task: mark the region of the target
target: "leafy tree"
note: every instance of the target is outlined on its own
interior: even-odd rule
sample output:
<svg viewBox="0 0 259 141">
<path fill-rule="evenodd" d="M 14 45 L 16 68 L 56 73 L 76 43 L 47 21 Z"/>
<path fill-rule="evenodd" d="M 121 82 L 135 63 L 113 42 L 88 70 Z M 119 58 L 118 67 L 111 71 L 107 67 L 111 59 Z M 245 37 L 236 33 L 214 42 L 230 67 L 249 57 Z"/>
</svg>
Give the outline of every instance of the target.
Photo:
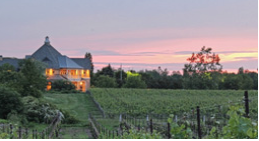
<svg viewBox="0 0 259 141">
<path fill-rule="evenodd" d="M 140 75 L 134 76 L 132 76 L 128 75 L 127 78 L 126 83 L 122 86 L 125 88 L 146 88 L 147 86 L 145 82 L 141 80 L 141 76 Z"/>
<path fill-rule="evenodd" d="M 104 75 L 100 75 L 97 79 L 96 84 L 97 87 L 106 88 L 113 88 L 117 87 L 116 81 L 115 78 L 112 78 L 108 76 Z"/>
<path fill-rule="evenodd" d="M 126 82 L 127 75 L 124 71 L 124 70 L 117 69 L 119 70 L 115 71 L 115 75 L 116 81 L 118 85 L 119 88 L 123 86 L 122 85 Z"/>
<path fill-rule="evenodd" d="M 219 62 L 220 60 L 219 56 L 214 53 L 214 54 L 211 53 L 212 49 L 213 48 L 210 48 L 202 47 L 201 51 L 198 53 L 197 54 L 193 53 L 191 57 L 186 60 L 189 61 L 189 64 L 185 64 L 184 67 L 183 71 L 184 73 L 183 83 L 183 87 L 189 89 L 218 89 L 218 84 L 217 86 L 216 81 L 213 80 L 212 73 L 215 72 L 221 72 L 222 68 L 222 66 Z"/>
<path fill-rule="evenodd" d="M 245 74 L 238 74 L 238 81 L 240 82 L 236 82 L 239 84 L 239 89 L 246 90 L 254 89 L 253 88 L 254 83 L 253 80 L 249 75 Z"/>
<path fill-rule="evenodd" d="M 231 74 L 224 74 L 223 81 L 222 79 L 221 85 L 221 89 L 231 89 L 238 90 L 240 85 L 239 82 L 241 82 L 237 79 L 239 79 L 238 76 L 233 73 Z"/>
<path fill-rule="evenodd" d="M 15 70 L 14 66 L 11 65 L 7 63 L 5 65 L 4 63 L 1 67 L 0 65 L 0 72 L 5 71 L 15 71 Z"/>
<path fill-rule="evenodd" d="M 177 89 L 182 89 L 183 88 L 182 81 L 183 83 L 182 75 L 179 73 L 174 73 L 169 77 L 171 77 L 171 81 L 172 87 L 170 88 Z"/>
<path fill-rule="evenodd" d="M 169 88 L 170 82 L 169 83 L 170 79 L 171 78 L 169 78 L 167 69 L 162 70 L 161 67 L 158 67 L 158 69 L 150 70 L 152 71 L 147 70 L 138 72 L 141 76 L 141 79 L 146 83 L 148 88 Z"/>
<path fill-rule="evenodd" d="M 219 56 L 214 53 L 213 54 L 211 53 L 212 49 L 213 48 L 207 48 L 204 46 L 199 53 L 195 54 L 194 52 L 191 57 L 186 60 L 189 61 L 189 64 L 185 64 L 185 70 L 188 72 L 202 73 L 210 71 L 220 71 L 222 70 L 222 66 L 219 62 L 220 60 Z"/>
<path fill-rule="evenodd" d="M 0 71 L 0 81 L 1 85 L 4 85 L 6 87 L 12 88 L 18 92 L 21 92 L 23 89 L 23 87 L 21 87 L 23 83 L 22 79 L 23 81 L 24 79 L 24 75 L 21 73 L 15 71 L 9 68 L 7 69 L 2 69 L 2 71 Z"/>
<path fill-rule="evenodd" d="M 250 77 L 253 81 L 253 88 L 254 90 L 258 90 L 258 73 L 254 72 L 248 72 L 247 75 L 250 76 Z"/>
<path fill-rule="evenodd" d="M 0 118 L 6 119 L 8 114 L 12 111 L 16 111 L 18 113 L 22 113 L 23 109 L 23 103 L 22 103 L 20 94 L 19 94 L 15 91 L 14 91 L 9 88 L 5 88 L 7 87 L 0 86 Z"/>
<path fill-rule="evenodd" d="M 238 70 L 238 74 L 244 74 L 244 68 L 242 67 L 241 66 Z"/>
<path fill-rule="evenodd" d="M 91 53 L 87 52 L 86 51 L 85 58 L 89 58 L 91 67 L 90 74 L 90 78 L 92 78 L 93 78 L 94 74 L 93 76 L 94 72 L 93 74 L 94 70 L 94 68 L 93 61 Z M 91 85 L 93 82 L 92 81 L 94 80 L 91 79 Z"/>
<path fill-rule="evenodd" d="M 114 77 L 114 71 L 111 66 L 110 64 L 106 67 L 102 68 L 102 70 L 97 72 L 99 75 L 106 75 L 110 77 Z"/>
<path fill-rule="evenodd" d="M 137 72 L 141 75 L 141 79 L 146 83 L 148 89 L 149 88 L 155 88 L 157 82 L 154 81 L 156 81 L 152 75 L 153 74 L 149 72 L 152 72 L 147 70 L 145 71 L 141 71 Z"/>
<path fill-rule="evenodd" d="M 47 82 L 47 80 L 45 76 L 43 75 L 45 70 L 44 67 L 44 66 L 41 62 L 34 60 L 30 59 L 26 59 L 19 63 L 21 69 L 20 71 L 24 76 L 22 88 L 23 87 L 22 93 L 21 91 L 22 96 L 26 96 L 30 95 L 36 97 L 40 97 L 42 96 L 41 91 L 45 90 Z"/>
</svg>

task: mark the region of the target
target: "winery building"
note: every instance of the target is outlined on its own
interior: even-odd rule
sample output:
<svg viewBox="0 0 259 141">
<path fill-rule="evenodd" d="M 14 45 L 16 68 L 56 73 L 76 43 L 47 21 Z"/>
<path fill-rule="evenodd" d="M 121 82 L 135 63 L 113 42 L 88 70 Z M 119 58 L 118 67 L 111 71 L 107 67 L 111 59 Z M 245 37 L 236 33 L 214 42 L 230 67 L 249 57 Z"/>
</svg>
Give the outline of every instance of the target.
<svg viewBox="0 0 259 141">
<path fill-rule="evenodd" d="M 64 55 L 63 55 L 59 52 L 51 45 L 48 37 L 46 37 L 45 40 L 44 44 L 36 51 L 31 55 L 26 55 L 25 59 L 29 59 L 29 58 L 37 60 L 42 62 L 46 64 L 47 67 L 45 71 L 45 74 L 48 80 L 47 90 L 51 90 L 51 83 L 56 80 L 67 80 L 72 82 L 76 87 L 76 89 L 84 92 L 90 88 L 90 76 L 91 64 L 90 60 L 87 55 L 83 58 L 70 58 Z M 4 57 L 0 55 L 0 66 L 7 63 L 14 66 L 17 70 L 19 70 L 19 66 L 18 64 L 22 59 Z"/>
</svg>

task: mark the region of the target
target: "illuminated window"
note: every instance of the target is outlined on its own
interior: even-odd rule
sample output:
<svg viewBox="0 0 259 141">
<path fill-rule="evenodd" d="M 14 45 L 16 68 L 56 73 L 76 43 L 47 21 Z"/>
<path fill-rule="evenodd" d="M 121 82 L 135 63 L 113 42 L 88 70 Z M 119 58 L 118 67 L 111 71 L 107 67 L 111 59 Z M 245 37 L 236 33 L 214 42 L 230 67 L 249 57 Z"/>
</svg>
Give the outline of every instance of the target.
<svg viewBox="0 0 259 141">
<path fill-rule="evenodd" d="M 90 71 L 88 70 L 86 70 L 86 77 L 89 78 L 90 76 Z"/>
<path fill-rule="evenodd" d="M 48 76 L 52 76 L 54 73 L 53 69 L 46 69 L 46 75 Z"/>
<path fill-rule="evenodd" d="M 51 89 L 51 82 L 48 82 L 47 87 L 46 89 L 49 90 Z"/>
<path fill-rule="evenodd" d="M 60 69 L 60 74 L 62 75 L 66 75 L 67 74 L 67 70 L 66 69 L 62 69 L 61 71 Z"/>
</svg>

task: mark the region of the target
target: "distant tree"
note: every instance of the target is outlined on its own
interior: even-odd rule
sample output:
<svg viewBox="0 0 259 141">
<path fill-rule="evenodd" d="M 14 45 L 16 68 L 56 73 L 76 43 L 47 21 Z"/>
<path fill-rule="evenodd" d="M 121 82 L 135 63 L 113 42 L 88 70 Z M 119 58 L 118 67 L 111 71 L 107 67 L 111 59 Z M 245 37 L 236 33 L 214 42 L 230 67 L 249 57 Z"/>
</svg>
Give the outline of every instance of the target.
<svg viewBox="0 0 259 141">
<path fill-rule="evenodd" d="M 173 75 L 175 76 L 169 75 L 169 73 L 167 69 L 164 69 L 164 70 L 160 67 L 157 68 L 159 69 L 141 71 L 137 72 L 141 75 L 141 79 L 146 83 L 148 88 L 165 89 L 177 89 L 182 88 L 182 84 L 179 83 L 182 83 L 182 76 L 179 72 L 179 75 Z"/>
<path fill-rule="evenodd" d="M 99 75 L 106 75 L 110 77 L 114 77 L 114 71 L 109 63 L 108 66 L 103 68 L 102 69 L 101 71 L 97 72 Z"/>
<path fill-rule="evenodd" d="M 106 75 L 101 75 L 97 78 L 96 85 L 94 86 L 102 88 L 113 88 L 117 87 L 117 84 L 115 78 L 112 78 Z"/>
<path fill-rule="evenodd" d="M 193 53 L 191 57 L 186 60 L 189 61 L 189 64 L 185 64 L 184 66 L 183 73 L 184 71 L 183 80 L 183 87 L 187 89 L 218 89 L 218 84 L 216 84 L 217 82 L 213 80 L 212 73 L 213 72 L 221 72 L 222 68 L 222 66 L 219 62 L 220 60 L 219 56 L 214 53 L 213 54 L 211 53 L 212 49 L 213 48 L 210 48 L 202 47 L 201 51 L 198 53 L 197 54 Z"/>
<path fill-rule="evenodd" d="M 91 53 L 87 52 L 86 51 L 85 58 L 89 58 L 91 65 L 91 71 L 93 72 L 94 71 L 94 67 L 93 63 L 92 59 L 93 61 Z"/>
<path fill-rule="evenodd" d="M 23 95 L 21 96 L 28 96 L 30 95 L 38 98 L 42 96 L 42 94 L 41 92 L 45 90 L 47 82 L 47 80 L 45 76 L 43 75 L 45 70 L 44 67 L 44 66 L 41 62 L 34 60 L 30 59 L 26 59 L 19 63 L 21 69 L 20 71 L 24 76 L 23 82 L 22 85 L 23 89 L 20 93 Z"/>
<path fill-rule="evenodd" d="M 253 89 L 257 90 L 258 88 L 258 73 L 254 72 L 250 72 L 247 68 L 245 71 L 243 67 L 241 67 L 238 69 L 238 73 L 240 80 L 238 80 L 242 82 L 242 83 L 240 87 L 240 89 Z M 251 78 L 248 78 L 249 77 Z"/>
<path fill-rule="evenodd" d="M 93 72 L 94 72 L 93 58 L 92 57 L 91 53 L 87 52 L 86 51 L 85 58 L 89 58 L 91 67 L 90 74 L 90 78 L 93 78 L 94 74 Z M 93 82 L 93 79 L 90 80 L 92 85 Z"/>
<path fill-rule="evenodd" d="M 254 90 L 258 90 L 258 73 L 254 72 L 248 72 L 247 75 L 250 76 L 250 77 L 253 81 L 253 88 Z"/>
<path fill-rule="evenodd" d="M 153 77 L 152 78 L 152 73 L 151 75 L 150 71 L 147 70 L 145 71 L 142 70 L 138 72 L 141 76 L 141 78 L 146 84 L 148 89 L 149 88 L 154 88 L 155 83 L 156 83 Z"/>
<path fill-rule="evenodd" d="M 247 74 L 242 74 L 227 73 L 223 74 L 222 78 L 222 82 L 220 84 L 220 89 L 226 89 L 243 90 L 250 90 L 254 88 L 254 82 L 252 78 Z"/>
<path fill-rule="evenodd" d="M 186 60 L 189 61 L 189 64 L 185 64 L 185 71 L 189 72 L 202 73 L 210 71 L 221 71 L 222 69 L 222 65 L 218 62 L 220 62 L 220 60 L 219 56 L 214 53 L 213 54 L 211 53 L 212 49 L 213 48 L 207 48 L 204 46 L 199 53 L 195 54 L 194 52 L 191 57 Z"/>
<path fill-rule="evenodd" d="M 171 77 L 171 87 L 169 88 L 176 89 L 182 89 L 183 87 L 182 83 L 183 79 L 181 74 L 178 72 L 173 73 L 170 77 Z"/>
<path fill-rule="evenodd" d="M 128 88 L 146 88 L 147 87 L 144 81 L 142 81 L 140 77 L 128 77 L 126 81 L 126 83 L 121 87 Z"/>
<path fill-rule="evenodd" d="M 241 66 L 238 70 L 238 74 L 244 74 L 244 68 L 242 67 Z"/>
<path fill-rule="evenodd" d="M 146 88 L 147 86 L 145 82 L 141 79 L 141 75 L 138 73 L 127 72 L 127 76 L 126 83 L 121 87 L 128 88 Z"/>
<path fill-rule="evenodd" d="M 249 90 L 253 89 L 254 85 L 253 79 L 247 74 L 239 74 L 237 75 L 238 79 L 239 82 L 237 82 L 239 85 L 239 89 L 244 90 Z"/>
<path fill-rule="evenodd" d="M 119 88 L 123 86 L 122 85 L 126 82 L 127 75 L 124 71 L 124 70 L 119 69 L 116 71 L 115 72 L 116 83 L 117 83 Z"/>
<path fill-rule="evenodd" d="M 0 118 L 6 119 L 8 114 L 12 111 L 15 111 L 19 113 L 22 113 L 23 109 L 23 104 L 21 100 L 21 95 L 19 94 L 15 91 L 11 89 L 0 85 Z"/>
</svg>

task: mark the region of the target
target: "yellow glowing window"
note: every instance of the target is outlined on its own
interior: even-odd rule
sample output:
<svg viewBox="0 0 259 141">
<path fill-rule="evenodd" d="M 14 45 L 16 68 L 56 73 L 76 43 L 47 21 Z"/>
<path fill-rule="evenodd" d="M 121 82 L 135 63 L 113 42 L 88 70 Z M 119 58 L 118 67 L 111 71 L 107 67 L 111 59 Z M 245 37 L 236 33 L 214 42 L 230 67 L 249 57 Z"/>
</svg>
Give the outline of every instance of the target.
<svg viewBox="0 0 259 141">
<path fill-rule="evenodd" d="M 50 90 L 51 88 L 51 82 L 48 82 L 47 86 L 47 90 Z"/>
<path fill-rule="evenodd" d="M 61 70 L 60 71 L 61 76 L 62 75 L 66 75 L 67 74 L 67 70 L 63 69 Z"/>
<path fill-rule="evenodd" d="M 50 75 L 50 76 L 54 74 L 54 73 L 53 69 L 46 69 L 46 75 Z"/>
<path fill-rule="evenodd" d="M 53 75 L 53 70 L 51 69 L 49 69 L 49 75 Z"/>
<path fill-rule="evenodd" d="M 90 71 L 88 70 L 86 70 L 86 77 L 88 77 L 89 79 L 90 75 Z"/>
</svg>

